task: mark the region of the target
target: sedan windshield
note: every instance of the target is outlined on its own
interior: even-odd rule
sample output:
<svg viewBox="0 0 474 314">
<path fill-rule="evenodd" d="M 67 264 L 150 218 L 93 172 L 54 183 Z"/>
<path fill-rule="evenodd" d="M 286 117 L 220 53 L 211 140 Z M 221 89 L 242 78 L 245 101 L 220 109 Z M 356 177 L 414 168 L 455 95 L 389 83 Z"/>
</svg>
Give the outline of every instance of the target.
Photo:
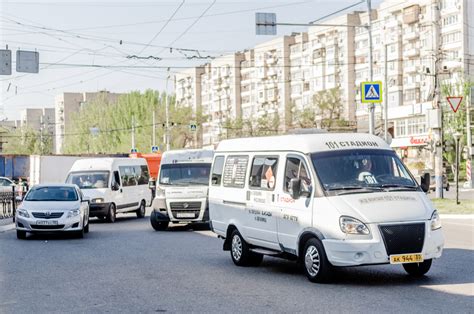
<svg viewBox="0 0 474 314">
<path fill-rule="evenodd" d="M 95 172 L 89 171 L 91 172 L 76 172 L 70 173 L 66 181 L 66 183 L 72 184 L 76 184 L 80 189 L 90 189 L 107 188 L 109 179 L 109 171 L 99 171 Z"/>
<path fill-rule="evenodd" d="M 39 187 L 37 188 L 32 188 L 27 195 L 25 199 L 27 201 L 77 201 L 78 197 L 75 188 L 71 187 Z"/>
<path fill-rule="evenodd" d="M 186 164 L 182 164 L 165 164 L 161 166 L 160 175 L 160 179 L 159 184 L 166 185 L 208 185 L 210 173 L 211 163 L 200 163 Z"/>
<path fill-rule="evenodd" d="M 312 154 L 311 157 L 313 164 L 323 187 L 327 191 L 337 191 L 338 194 L 360 193 L 381 191 L 418 190 L 418 186 L 404 165 L 393 151 L 383 150 L 339 150 Z"/>
</svg>

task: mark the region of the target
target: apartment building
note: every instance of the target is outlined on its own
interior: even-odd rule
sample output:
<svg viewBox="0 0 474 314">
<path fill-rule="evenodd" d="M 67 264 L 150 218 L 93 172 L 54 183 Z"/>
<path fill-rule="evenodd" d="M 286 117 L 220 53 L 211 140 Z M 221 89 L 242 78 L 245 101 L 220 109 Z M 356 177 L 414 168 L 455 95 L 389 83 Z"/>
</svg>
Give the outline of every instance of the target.
<svg viewBox="0 0 474 314">
<path fill-rule="evenodd" d="M 467 0 L 391 0 L 383 2 L 371 12 L 373 50 L 372 57 L 373 80 L 382 80 L 388 112 L 387 118 L 393 147 L 410 162 L 420 159 L 429 160 L 428 144 L 432 139 L 430 127 L 427 118 L 431 109 L 435 106 L 435 74 L 440 84 L 459 83 L 466 77 L 474 80 L 474 56 L 474 2 Z M 335 88 L 340 89 L 343 118 L 355 124 L 359 132 L 368 132 L 368 106 L 361 103 L 360 83 L 370 80 L 369 63 L 369 35 L 366 26 L 369 21 L 369 13 L 365 11 L 341 15 L 323 22 L 334 26 L 311 26 L 307 32 L 280 37 L 261 44 L 248 51 L 244 51 L 240 67 L 240 80 L 234 83 L 240 87 L 240 101 L 235 102 L 235 113 L 241 111 L 242 119 L 257 118 L 267 114 L 278 113 L 280 120 L 279 130 L 284 131 L 291 122 L 288 110 L 300 111 L 309 106 L 314 106 L 314 99 L 318 92 Z M 376 104 L 375 125 L 377 134 L 382 134 L 384 118 L 382 104 Z M 201 99 L 209 99 L 214 82 L 201 80 Z M 220 136 L 207 136 L 207 143 L 217 143 Z M 214 129 L 221 123 L 216 117 L 211 116 L 211 124 L 215 118 Z M 336 25 L 350 25 L 355 27 L 344 27 Z M 442 98 L 442 105 L 446 107 L 446 102 Z"/>
<path fill-rule="evenodd" d="M 27 128 L 35 131 L 39 131 L 46 128 L 54 133 L 55 117 L 55 108 L 29 108 L 23 109 L 20 113 L 20 128 Z"/>
<path fill-rule="evenodd" d="M 89 102 L 91 102 L 101 97 L 109 103 L 115 103 L 122 94 L 115 93 L 111 93 L 107 91 L 101 91 L 99 92 L 92 92 L 74 93 L 68 92 L 60 94 L 55 97 L 55 119 L 56 123 L 55 138 L 55 150 L 56 154 L 61 154 L 63 151 L 63 144 L 65 140 L 67 140 L 68 132 L 70 132 L 73 122 L 74 115 L 79 113 L 80 109 Z"/>
</svg>

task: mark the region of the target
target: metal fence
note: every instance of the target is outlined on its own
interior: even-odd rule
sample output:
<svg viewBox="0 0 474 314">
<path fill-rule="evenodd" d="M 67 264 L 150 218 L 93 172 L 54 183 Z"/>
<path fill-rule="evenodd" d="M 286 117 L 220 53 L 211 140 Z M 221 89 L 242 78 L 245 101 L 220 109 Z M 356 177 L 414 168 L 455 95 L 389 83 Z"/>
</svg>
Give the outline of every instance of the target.
<svg viewBox="0 0 474 314">
<path fill-rule="evenodd" d="M 15 216 L 16 209 L 21 202 L 17 198 L 19 195 L 18 191 L 15 190 L 15 187 L 12 187 L 12 191 L 10 192 L 0 192 L 0 219 L 4 219 L 11 218 Z"/>
</svg>

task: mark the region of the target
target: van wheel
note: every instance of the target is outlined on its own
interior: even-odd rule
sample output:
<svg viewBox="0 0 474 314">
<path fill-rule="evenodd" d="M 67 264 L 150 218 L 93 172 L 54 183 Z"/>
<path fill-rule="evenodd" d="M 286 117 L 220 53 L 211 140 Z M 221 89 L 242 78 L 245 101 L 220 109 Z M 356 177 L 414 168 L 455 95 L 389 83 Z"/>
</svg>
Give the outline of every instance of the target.
<svg viewBox="0 0 474 314">
<path fill-rule="evenodd" d="M 146 208 L 145 203 L 143 200 L 140 204 L 139 208 L 136 211 L 137 217 L 139 218 L 143 218 L 145 216 Z"/>
<path fill-rule="evenodd" d="M 238 230 L 233 230 L 231 237 L 231 247 L 230 254 L 231 252 L 231 257 L 235 265 L 240 266 L 257 266 L 261 263 L 263 259 L 263 255 L 251 252 L 248 245 L 242 237 Z"/>
<path fill-rule="evenodd" d="M 328 282 L 330 279 L 332 270 L 332 266 L 327 259 L 325 251 L 321 241 L 315 238 L 311 238 L 306 242 L 303 253 L 305 254 L 302 256 L 304 269 L 306 275 L 308 279 L 312 282 L 321 283 Z"/>
<path fill-rule="evenodd" d="M 16 231 L 17 235 L 17 239 L 22 239 L 22 240 L 26 239 L 26 231 L 18 230 Z"/>
<path fill-rule="evenodd" d="M 89 233 L 89 227 L 90 223 L 88 219 L 87 222 L 87 224 L 84 228 L 84 232 L 87 233 Z"/>
<path fill-rule="evenodd" d="M 155 212 L 153 211 L 150 216 L 150 221 L 152 226 L 154 230 L 159 231 L 163 231 L 167 229 L 169 224 L 169 222 L 167 221 L 159 221 L 156 216 Z"/>
<path fill-rule="evenodd" d="M 411 276 L 416 277 L 420 277 L 426 274 L 429 270 L 432 264 L 432 259 L 427 259 L 429 260 L 426 260 L 421 263 L 413 263 L 403 264 L 403 267 L 407 273 Z"/>
<path fill-rule="evenodd" d="M 110 223 L 114 223 L 116 219 L 116 209 L 114 204 L 110 204 L 109 207 L 109 209 L 106 217 L 106 221 Z"/>
</svg>

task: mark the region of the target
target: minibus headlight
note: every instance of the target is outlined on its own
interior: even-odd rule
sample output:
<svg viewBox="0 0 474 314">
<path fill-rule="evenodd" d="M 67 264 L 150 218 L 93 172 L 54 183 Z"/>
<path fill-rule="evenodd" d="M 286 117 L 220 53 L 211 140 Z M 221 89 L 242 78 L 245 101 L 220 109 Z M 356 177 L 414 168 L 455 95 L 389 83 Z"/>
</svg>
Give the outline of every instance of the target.
<svg viewBox="0 0 474 314">
<path fill-rule="evenodd" d="M 430 221 L 431 219 L 431 230 L 436 230 L 441 228 L 441 222 L 440 217 L 436 210 L 435 210 L 432 215 Z"/>
<path fill-rule="evenodd" d="M 24 209 L 19 209 L 17 210 L 18 216 L 20 216 L 25 218 L 29 218 L 31 216 L 28 213 L 28 211 Z"/>
<path fill-rule="evenodd" d="M 70 210 L 68 213 L 67 218 L 71 218 L 79 215 L 80 213 L 80 209 L 73 209 L 75 210 Z"/>
<path fill-rule="evenodd" d="M 345 216 L 341 216 L 339 220 L 341 230 L 345 233 L 350 234 L 366 235 L 370 234 L 370 231 L 366 225 L 359 220 L 352 217 Z"/>
<path fill-rule="evenodd" d="M 156 192 L 156 197 L 164 198 L 165 196 L 165 189 L 163 189 L 159 187 L 157 187 Z"/>
<path fill-rule="evenodd" d="M 91 200 L 91 203 L 98 203 L 96 204 L 104 203 L 104 198 L 95 198 Z"/>
</svg>

